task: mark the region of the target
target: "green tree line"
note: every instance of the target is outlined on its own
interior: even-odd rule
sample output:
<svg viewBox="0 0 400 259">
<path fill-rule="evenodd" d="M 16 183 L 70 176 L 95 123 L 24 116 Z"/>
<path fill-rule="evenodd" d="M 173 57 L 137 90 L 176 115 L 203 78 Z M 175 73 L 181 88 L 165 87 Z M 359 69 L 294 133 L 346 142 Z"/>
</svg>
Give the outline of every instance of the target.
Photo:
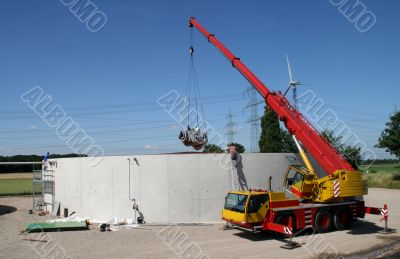
<svg viewBox="0 0 400 259">
<path fill-rule="evenodd" d="M 35 155 L 15 155 L 13 156 L 0 156 L 0 162 L 40 162 L 43 160 L 43 156 Z M 39 170 L 40 166 L 41 165 L 35 165 L 35 167 L 32 166 L 34 165 L 0 165 L 0 173 L 19 172 L 31 172 L 34 168 Z M 69 154 L 51 154 L 49 155 L 49 159 L 59 158 L 76 157 L 85 157 L 88 155 L 82 154 L 76 154 L 73 153 Z"/>
</svg>

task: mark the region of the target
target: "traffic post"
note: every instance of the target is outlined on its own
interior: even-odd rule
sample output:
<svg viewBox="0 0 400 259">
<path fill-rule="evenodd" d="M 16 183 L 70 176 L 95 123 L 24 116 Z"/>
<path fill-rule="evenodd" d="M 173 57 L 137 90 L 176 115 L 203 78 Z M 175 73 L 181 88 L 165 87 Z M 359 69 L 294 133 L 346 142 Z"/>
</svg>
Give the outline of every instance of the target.
<svg viewBox="0 0 400 259">
<path fill-rule="evenodd" d="M 394 233 L 397 231 L 394 229 L 388 228 L 388 209 L 387 204 L 384 204 L 384 207 L 380 209 L 380 213 L 383 217 L 380 221 L 384 220 L 385 224 L 385 226 L 383 230 L 379 231 L 378 232 L 382 234 L 389 234 Z"/>
</svg>

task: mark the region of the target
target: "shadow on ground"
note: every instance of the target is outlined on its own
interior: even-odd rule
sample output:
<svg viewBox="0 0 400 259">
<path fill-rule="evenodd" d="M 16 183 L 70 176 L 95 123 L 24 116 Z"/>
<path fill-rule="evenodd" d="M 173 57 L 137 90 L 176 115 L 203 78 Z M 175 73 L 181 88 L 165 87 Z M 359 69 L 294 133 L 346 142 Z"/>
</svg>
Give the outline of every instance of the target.
<svg viewBox="0 0 400 259">
<path fill-rule="evenodd" d="M 0 205 L 0 216 L 7 214 L 13 213 L 14 212 L 18 210 L 14 207 L 5 205 Z"/>
<path fill-rule="evenodd" d="M 352 223 L 349 230 L 344 230 L 348 233 L 354 235 L 373 234 L 377 234 L 384 229 L 383 226 L 383 222 L 381 227 L 376 223 L 365 221 L 358 220 L 358 221 Z M 254 234 L 254 232 L 244 231 L 243 232 L 235 233 L 236 236 L 247 239 L 253 241 L 264 241 L 270 239 L 280 240 L 283 241 L 287 239 L 283 235 L 277 234 L 270 232 L 262 232 Z M 294 235 L 294 237 L 311 236 L 309 235 L 317 234 L 316 230 L 310 229 L 306 229 L 298 231 Z"/>
<path fill-rule="evenodd" d="M 353 223 L 347 233 L 355 235 L 370 234 L 378 233 L 378 232 L 383 230 L 383 222 L 381 222 L 382 226 L 379 226 L 378 224 L 366 221 L 364 221 L 358 220 L 358 221 Z"/>
<path fill-rule="evenodd" d="M 389 235 L 377 236 L 377 238 L 383 240 L 384 242 L 380 244 L 371 247 L 357 252 L 348 254 L 344 253 L 332 255 L 333 254 L 327 254 L 323 253 L 319 255 L 319 258 L 347 258 L 351 259 L 366 258 L 389 258 L 387 259 L 395 258 L 399 258 L 400 252 L 398 248 L 398 244 L 400 243 L 400 236 L 395 236 L 388 234 Z"/>
<path fill-rule="evenodd" d="M 253 233 L 254 232 L 242 231 L 244 232 L 240 232 L 233 234 L 236 236 L 253 241 L 262 241 L 274 239 L 283 239 L 271 233 L 267 232 Z"/>
</svg>

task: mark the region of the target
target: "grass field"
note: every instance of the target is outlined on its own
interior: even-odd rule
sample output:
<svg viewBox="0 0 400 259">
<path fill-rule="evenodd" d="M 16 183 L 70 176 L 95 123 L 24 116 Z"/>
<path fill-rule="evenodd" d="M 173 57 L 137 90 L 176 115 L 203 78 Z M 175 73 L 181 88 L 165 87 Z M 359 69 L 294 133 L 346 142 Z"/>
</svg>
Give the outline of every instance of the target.
<svg viewBox="0 0 400 259">
<path fill-rule="evenodd" d="M 394 189 L 400 189 L 400 164 L 375 164 L 366 170 L 363 171 L 365 179 L 369 180 L 368 181 L 368 186 L 371 187 L 387 188 Z"/>
<path fill-rule="evenodd" d="M 26 172 L 17 172 L 15 173 L 1 173 L 0 176 L 0 196 L 17 195 L 27 195 L 32 194 L 32 173 Z"/>
<path fill-rule="evenodd" d="M 27 195 L 32 194 L 32 179 L 27 178 L 17 179 L 1 179 L 0 177 L 0 196 L 15 195 Z"/>
</svg>

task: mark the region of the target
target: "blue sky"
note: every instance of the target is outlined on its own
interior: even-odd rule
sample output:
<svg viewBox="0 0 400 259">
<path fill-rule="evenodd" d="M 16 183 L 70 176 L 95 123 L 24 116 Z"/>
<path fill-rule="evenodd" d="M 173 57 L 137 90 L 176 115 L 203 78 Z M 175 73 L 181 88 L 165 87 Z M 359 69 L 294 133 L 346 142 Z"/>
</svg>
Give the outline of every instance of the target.
<svg viewBox="0 0 400 259">
<path fill-rule="evenodd" d="M 41 86 L 48 95 L 68 113 L 108 155 L 171 152 L 188 150 L 179 143 L 177 123 L 156 104 L 156 99 L 171 90 L 185 94 L 189 64 L 189 40 L 188 17 L 193 16 L 218 38 L 267 84 L 270 89 L 284 91 L 289 81 L 284 53 L 289 55 L 296 79 L 307 84 L 299 87 L 299 94 L 311 90 L 364 142 L 380 157 L 390 157 L 384 150 L 373 148 L 389 116 L 399 104 L 400 90 L 397 77 L 399 73 L 400 41 L 398 29 L 400 22 L 398 14 L 400 3 L 394 0 L 361 2 L 376 16 L 376 25 L 366 33 L 359 32 L 329 0 L 299 1 L 292 0 L 278 1 L 114 1 L 96 0 L 92 1 L 107 17 L 107 26 L 95 33 L 91 32 L 58 0 L 31 1 L 1 1 L 0 16 L 1 47 L 0 52 L 0 86 L 3 91 L 0 97 L 0 155 L 22 154 L 63 153 L 73 152 L 56 134 L 54 129 L 46 125 L 19 97 L 36 86 Z M 243 91 L 250 86 L 242 77 L 204 37 L 194 30 L 195 61 L 206 119 L 224 136 L 226 116 L 231 107 L 239 130 L 236 140 L 249 148 L 250 130 L 247 121 L 249 113 L 242 113 L 247 101 L 243 96 Z M 260 104 L 260 114 L 264 110 Z"/>
</svg>

